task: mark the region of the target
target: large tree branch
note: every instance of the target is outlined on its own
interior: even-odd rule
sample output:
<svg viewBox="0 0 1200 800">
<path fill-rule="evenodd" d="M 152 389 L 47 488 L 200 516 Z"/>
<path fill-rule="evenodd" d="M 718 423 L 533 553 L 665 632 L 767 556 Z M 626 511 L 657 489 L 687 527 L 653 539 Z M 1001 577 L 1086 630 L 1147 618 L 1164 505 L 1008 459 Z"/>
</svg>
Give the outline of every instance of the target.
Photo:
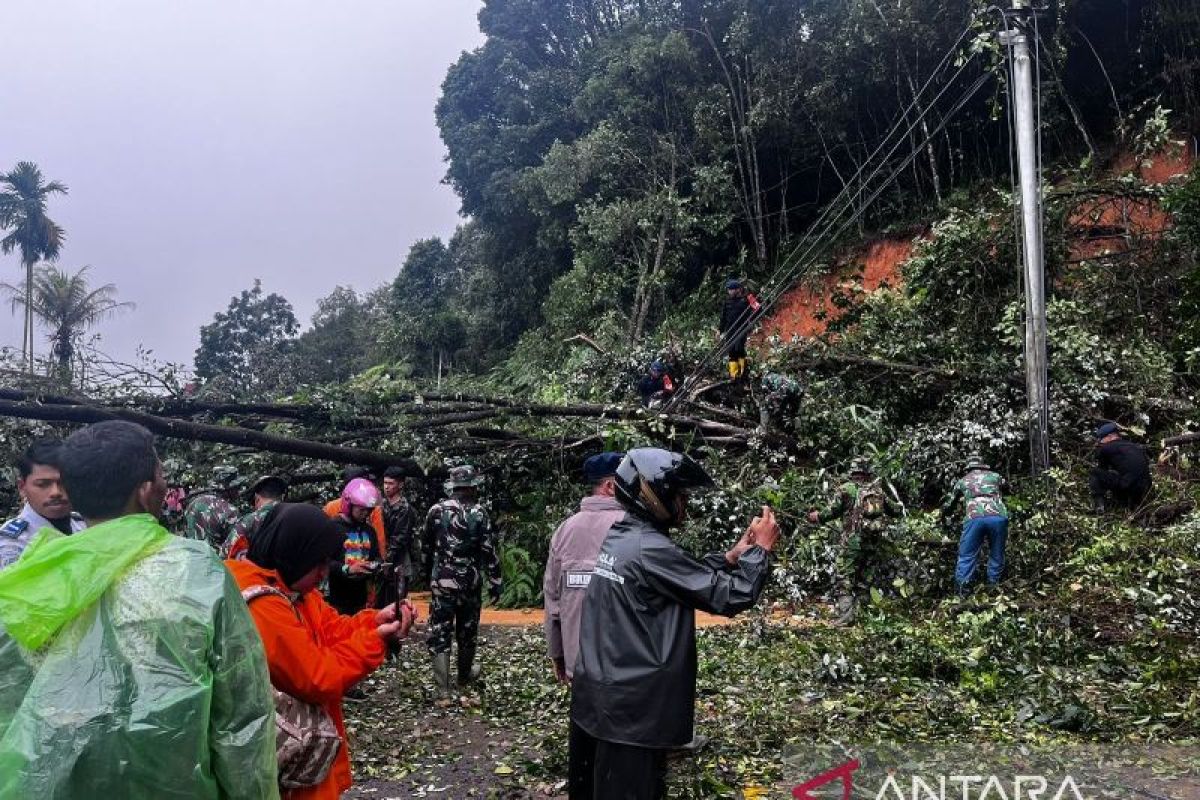
<svg viewBox="0 0 1200 800">
<path fill-rule="evenodd" d="M 96 406 L 21 403 L 0 399 L 0 415 L 20 418 L 70 422 L 84 424 L 113 420 L 123 420 L 141 424 L 157 435 L 191 441 L 202 441 L 254 448 L 267 451 L 346 464 L 358 464 L 378 467 L 399 466 L 412 476 L 424 475 L 419 465 L 409 457 L 357 448 L 340 446 L 240 428 L 212 425 L 158 416 L 130 409 Z"/>
<path fill-rule="evenodd" d="M 1200 432 L 1191 432 L 1167 438 L 1163 440 L 1164 447 L 1173 447 L 1200 442 Z"/>
</svg>

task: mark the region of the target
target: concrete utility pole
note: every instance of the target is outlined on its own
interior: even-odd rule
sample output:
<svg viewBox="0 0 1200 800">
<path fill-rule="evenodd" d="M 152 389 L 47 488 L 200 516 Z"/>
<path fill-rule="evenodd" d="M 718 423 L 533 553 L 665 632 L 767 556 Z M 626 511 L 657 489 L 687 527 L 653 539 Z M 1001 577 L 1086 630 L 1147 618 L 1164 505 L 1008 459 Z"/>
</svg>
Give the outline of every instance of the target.
<svg viewBox="0 0 1200 800">
<path fill-rule="evenodd" d="M 1034 66 L 1027 33 L 1022 27 L 1032 15 L 1028 0 L 1013 0 L 1013 10 L 1019 15 L 1018 26 L 1001 38 L 1009 46 L 1012 68 L 1011 101 L 1015 104 L 1014 116 L 1018 161 L 1026 299 L 1025 355 L 1031 465 L 1035 475 L 1049 468 L 1049 411 L 1047 361 L 1047 335 L 1042 217 L 1042 190 L 1040 176 L 1040 155 L 1036 129 L 1038 118 L 1033 98 Z"/>
</svg>

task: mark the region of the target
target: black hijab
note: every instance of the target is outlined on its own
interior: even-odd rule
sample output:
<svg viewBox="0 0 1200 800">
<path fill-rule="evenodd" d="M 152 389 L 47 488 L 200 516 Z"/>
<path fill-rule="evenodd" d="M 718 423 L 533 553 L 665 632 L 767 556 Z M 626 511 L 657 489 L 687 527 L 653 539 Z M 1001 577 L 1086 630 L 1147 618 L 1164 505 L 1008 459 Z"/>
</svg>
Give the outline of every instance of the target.
<svg viewBox="0 0 1200 800">
<path fill-rule="evenodd" d="M 251 537 L 248 554 L 249 560 L 261 567 L 276 570 L 284 582 L 290 587 L 315 567 L 337 558 L 344 546 L 345 535 L 334 522 L 326 516 L 322 510 L 311 505 L 299 503 L 278 503 L 268 514 L 260 527 Z"/>
</svg>

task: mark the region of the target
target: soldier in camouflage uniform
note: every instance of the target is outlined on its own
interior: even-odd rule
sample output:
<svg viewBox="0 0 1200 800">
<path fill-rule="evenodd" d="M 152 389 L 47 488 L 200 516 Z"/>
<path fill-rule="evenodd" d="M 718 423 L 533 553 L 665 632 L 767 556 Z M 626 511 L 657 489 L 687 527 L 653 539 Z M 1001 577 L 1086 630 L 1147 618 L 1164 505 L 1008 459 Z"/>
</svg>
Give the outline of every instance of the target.
<svg viewBox="0 0 1200 800">
<path fill-rule="evenodd" d="M 974 454 L 967 459 L 966 474 L 954 484 L 951 495 L 942 509 L 943 519 L 949 519 L 959 501 L 965 502 L 965 516 L 961 533 L 955 578 L 956 590 L 959 596 L 965 596 L 977 565 L 982 544 L 988 541 L 989 553 L 987 568 L 987 583 L 992 586 L 998 585 L 1002 575 L 1009 520 L 1003 496 L 1006 485 L 1004 478 L 992 470 L 980 455 Z"/>
<path fill-rule="evenodd" d="M 870 567 L 882 545 L 883 536 L 889 525 L 887 517 L 900 517 L 901 508 L 890 495 L 891 489 L 882 478 L 875 476 L 867 458 L 856 458 L 852 463 L 847 481 L 840 486 L 834 499 L 825 509 L 809 511 L 808 520 L 814 524 L 837 519 L 843 519 L 837 562 L 836 590 L 837 594 L 836 606 L 839 613 L 835 625 L 849 625 L 855 620 L 859 596 L 870 590 Z"/>
<path fill-rule="evenodd" d="M 249 548 L 250 537 L 259 530 L 268 515 L 286 496 L 288 483 L 285 478 L 275 475 L 263 475 L 251 486 L 249 492 L 251 496 L 254 510 L 239 519 L 220 551 L 222 558 L 238 560 L 245 558 Z"/>
<path fill-rule="evenodd" d="M 228 466 L 222 466 L 214 470 L 213 477 L 219 488 L 207 489 L 188 498 L 183 517 L 183 537 L 207 542 L 216 551 L 220 552 L 241 516 L 233 504 L 240 487 L 240 480 L 235 470 Z"/>
<path fill-rule="evenodd" d="M 501 573 L 496 532 L 485 508 L 479 503 L 478 490 L 484 479 L 470 465 L 451 468 L 445 488 L 449 498 L 434 505 L 428 512 L 425 523 L 426 552 L 431 556 L 430 584 L 431 592 L 428 645 L 431 652 L 436 694 L 441 701 L 448 698 L 451 691 L 449 661 L 452 633 L 457 645 L 457 675 L 460 686 L 477 679 L 479 672 L 474 662 L 481 605 L 482 581 L 486 570 L 490 598 L 494 604 L 501 595 Z"/>
<path fill-rule="evenodd" d="M 776 372 L 766 372 L 761 381 L 763 396 L 760 402 L 760 422 L 764 432 L 773 424 L 789 429 L 799 409 L 800 399 L 803 393 L 801 384 L 796 380 L 786 375 Z"/>
</svg>

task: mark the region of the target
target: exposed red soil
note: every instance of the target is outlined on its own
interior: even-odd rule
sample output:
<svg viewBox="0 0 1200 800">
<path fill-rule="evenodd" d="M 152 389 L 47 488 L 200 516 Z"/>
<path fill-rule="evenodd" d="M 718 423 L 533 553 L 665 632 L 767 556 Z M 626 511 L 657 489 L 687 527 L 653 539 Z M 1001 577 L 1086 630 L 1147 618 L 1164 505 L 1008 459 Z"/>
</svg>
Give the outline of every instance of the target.
<svg viewBox="0 0 1200 800">
<path fill-rule="evenodd" d="M 901 267 L 913 251 L 914 239 L 885 237 L 878 239 L 839 259 L 833 272 L 814 285 L 800 285 L 787 292 L 780 300 L 773 314 L 763 321 L 753 341 L 759 344 L 770 336 L 779 336 L 785 343 L 795 336 L 812 337 L 823 333 L 829 324 L 843 314 L 844 310 L 833 304 L 831 298 L 836 294 L 870 293 L 883 286 L 898 287 L 901 283 Z"/>
<path fill-rule="evenodd" d="M 1194 164 L 1194 156 L 1186 142 L 1181 141 L 1169 146 L 1162 151 L 1152 154 L 1149 158 L 1140 160 L 1132 153 L 1121 154 L 1114 162 L 1110 171 L 1116 175 L 1136 174 L 1140 179 L 1148 183 L 1161 184 L 1188 173 Z"/>
<path fill-rule="evenodd" d="M 1084 197 L 1066 216 L 1069 230 L 1068 262 L 1075 263 L 1088 259 L 1117 255 L 1154 246 L 1171 226 L 1171 218 L 1153 197 L 1114 193 Z M 1173 146 L 1142 161 L 1129 153 L 1116 158 L 1111 170 L 1114 175 L 1134 174 L 1147 183 L 1165 183 L 1188 173 L 1194 165 L 1193 153 L 1185 146 Z"/>
<path fill-rule="evenodd" d="M 796 286 L 782 297 L 774 310 L 760 325 L 751 342 L 759 347 L 769 337 L 778 336 L 783 342 L 820 335 L 845 311 L 832 303 L 834 295 L 864 296 L 883 286 L 897 287 L 902 284 L 901 268 L 911 255 L 917 239 L 882 237 L 840 258 L 831 274 L 814 284 Z M 1115 255 L 1152 247 L 1170 227 L 1170 217 L 1152 197 L 1114 194 L 1086 195 L 1066 217 L 1069 230 L 1068 259 L 1074 264 L 1086 259 Z M 1147 183 L 1166 183 L 1188 173 L 1194 167 L 1195 157 L 1185 143 L 1179 142 L 1141 161 L 1129 153 L 1116 158 L 1107 172 L 1115 176 L 1133 174 Z"/>
</svg>

